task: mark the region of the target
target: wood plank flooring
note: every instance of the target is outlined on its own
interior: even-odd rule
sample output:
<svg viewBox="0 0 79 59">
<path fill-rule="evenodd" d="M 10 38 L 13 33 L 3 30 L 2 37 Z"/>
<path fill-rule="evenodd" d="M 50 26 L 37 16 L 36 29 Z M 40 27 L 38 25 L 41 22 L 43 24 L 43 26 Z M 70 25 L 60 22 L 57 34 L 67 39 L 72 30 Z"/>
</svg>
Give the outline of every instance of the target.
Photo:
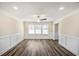
<svg viewBox="0 0 79 59">
<path fill-rule="evenodd" d="M 1 56 L 76 56 L 70 52 L 58 44 L 58 42 L 51 39 L 45 39 L 47 40 L 43 39 L 26 39 L 24 40 L 16 46 L 8 51 Z"/>
</svg>

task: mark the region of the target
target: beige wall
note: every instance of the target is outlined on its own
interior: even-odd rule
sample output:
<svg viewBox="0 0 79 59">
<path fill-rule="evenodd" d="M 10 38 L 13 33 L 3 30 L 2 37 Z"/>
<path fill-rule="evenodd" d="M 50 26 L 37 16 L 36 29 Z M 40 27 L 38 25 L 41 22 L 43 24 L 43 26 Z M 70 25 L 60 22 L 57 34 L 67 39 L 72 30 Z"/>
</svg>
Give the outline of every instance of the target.
<svg viewBox="0 0 79 59">
<path fill-rule="evenodd" d="M 59 40 L 59 44 L 61 45 L 76 55 L 79 55 L 79 12 L 76 13 L 70 16 L 66 17 L 62 20 L 61 21 L 60 23 L 59 21 L 59 35 L 60 33 Z"/>
<path fill-rule="evenodd" d="M 24 35 L 23 30 L 24 32 L 23 27 L 23 22 L 21 20 L 7 12 L 3 10 L 0 10 L 0 55 L 1 55 L 7 51 L 15 46 L 19 43 L 24 39 Z"/>
<path fill-rule="evenodd" d="M 32 35 L 28 34 L 28 25 L 31 24 L 36 24 L 37 23 L 38 24 L 37 22 L 24 22 L 24 27 L 25 39 L 31 39 L 29 38 L 33 39 L 34 38 L 39 39 L 37 38 L 43 39 L 47 39 L 45 38 L 49 39 L 50 37 L 50 39 L 54 36 L 52 35 L 53 29 L 53 25 L 52 27 L 53 23 L 54 22 L 43 22 L 39 23 L 40 24 L 48 24 L 48 30 L 49 34 L 47 35 L 41 34 L 43 35 Z"/>
<path fill-rule="evenodd" d="M 18 33 L 20 33 L 24 30 L 20 28 L 22 28 L 21 24 L 22 26 L 21 22 L 22 23 L 21 21 L 17 20 L 18 19 L 11 17 L 9 14 L 9 16 L 3 12 L 1 10 L 0 13 L 0 36 L 8 35 Z"/>
<path fill-rule="evenodd" d="M 79 13 L 75 14 L 71 16 L 67 17 L 64 19 L 59 23 L 60 27 L 60 33 L 69 35 L 74 36 L 79 36 Z"/>
</svg>

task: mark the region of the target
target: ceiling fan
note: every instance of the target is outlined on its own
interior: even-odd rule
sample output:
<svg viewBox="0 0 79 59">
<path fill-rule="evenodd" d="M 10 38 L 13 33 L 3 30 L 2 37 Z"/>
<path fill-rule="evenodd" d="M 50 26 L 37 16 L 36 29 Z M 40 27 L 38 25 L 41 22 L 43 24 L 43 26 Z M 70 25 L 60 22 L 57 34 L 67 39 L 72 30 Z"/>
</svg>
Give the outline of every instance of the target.
<svg viewBox="0 0 79 59">
<path fill-rule="evenodd" d="M 41 18 L 41 16 L 37 16 L 38 20 L 43 21 L 44 21 L 48 19 L 45 17 Z"/>
</svg>

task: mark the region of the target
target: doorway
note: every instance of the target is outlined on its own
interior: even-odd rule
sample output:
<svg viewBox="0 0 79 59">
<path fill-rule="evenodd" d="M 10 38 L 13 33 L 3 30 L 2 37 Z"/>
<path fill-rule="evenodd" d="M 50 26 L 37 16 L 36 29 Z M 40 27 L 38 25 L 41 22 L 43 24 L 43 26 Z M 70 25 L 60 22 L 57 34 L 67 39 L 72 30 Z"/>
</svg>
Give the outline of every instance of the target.
<svg viewBox="0 0 79 59">
<path fill-rule="evenodd" d="M 58 42 L 59 36 L 59 23 L 56 23 L 55 26 L 55 40 L 57 40 Z"/>
</svg>

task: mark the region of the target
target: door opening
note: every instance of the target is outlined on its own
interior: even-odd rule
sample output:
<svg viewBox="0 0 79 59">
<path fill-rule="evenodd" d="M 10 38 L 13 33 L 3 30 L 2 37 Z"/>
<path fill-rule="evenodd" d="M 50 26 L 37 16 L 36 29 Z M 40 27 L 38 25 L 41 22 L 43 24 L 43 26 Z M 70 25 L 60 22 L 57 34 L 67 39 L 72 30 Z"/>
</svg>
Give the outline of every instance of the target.
<svg viewBox="0 0 79 59">
<path fill-rule="evenodd" d="M 59 23 L 58 23 L 56 24 L 55 25 L 55 40 L 57 40 L 58 42 L 59 36 Z"/>
</svg>

